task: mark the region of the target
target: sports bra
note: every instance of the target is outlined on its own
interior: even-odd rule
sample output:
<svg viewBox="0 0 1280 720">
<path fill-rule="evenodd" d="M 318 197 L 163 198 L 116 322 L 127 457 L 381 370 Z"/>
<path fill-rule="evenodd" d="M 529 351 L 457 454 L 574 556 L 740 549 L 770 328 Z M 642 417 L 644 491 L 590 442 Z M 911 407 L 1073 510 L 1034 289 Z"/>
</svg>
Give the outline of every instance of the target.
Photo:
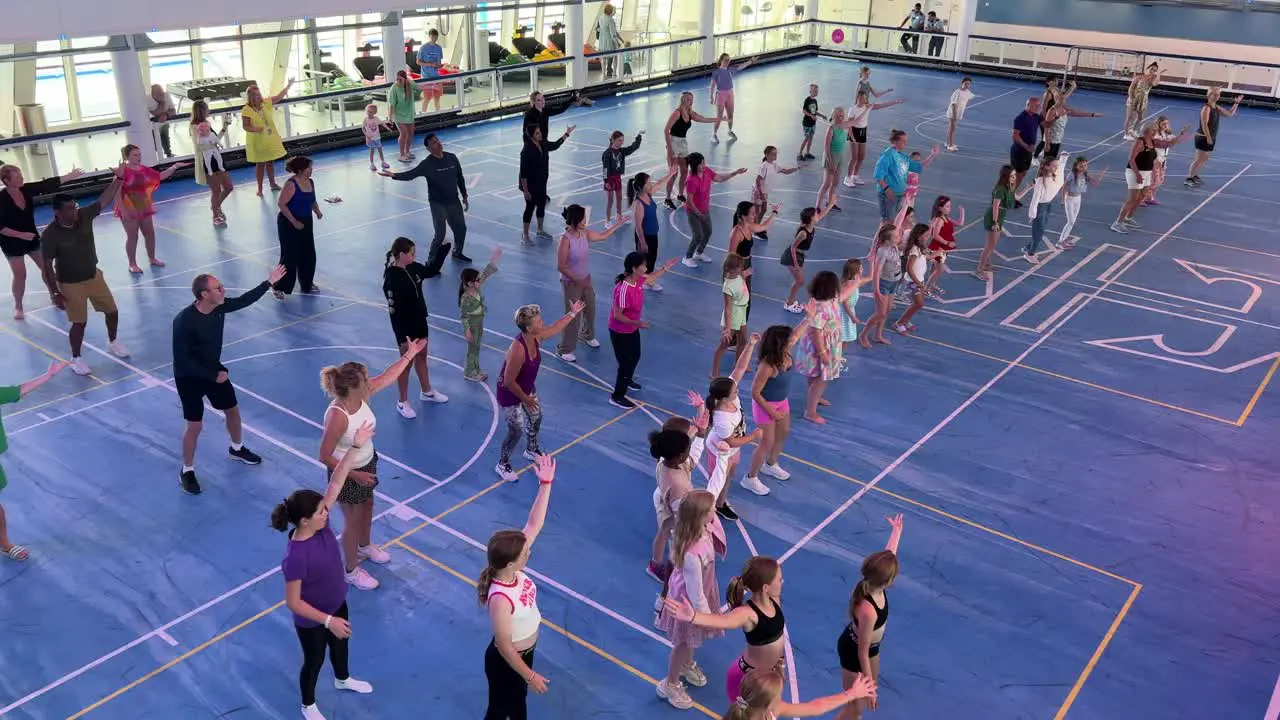
<svg viewBox="0 0 1280 720">
<path fill-rule="evenodd" d="M 1143 148 L 1136 156 L 1134 160 L 1135 169 L 1140 172 L 1152 171 L 1154 166 L 1157 155 L 1157 151 L 1155 147 L 1148 145 L 1145 139 L 1143 141 Z"/>
<path fill-rule="evenodd" d="M 517 571 L 515 581 L 510 584 L 503 584 L 495 579 L 490 586 L 486 604 L 491 603 L 495 596 L 501 596 L 508 601 L 512 610 L 510 625 L 512 643 L 519 643 L 533 636 L 538 632 L 541 616 L 536 601 L 537 590 L 535 584 L 521 571 Z"/>
<path fill-rule="evenodd" d="M 749 646 L 757 647 L 771 644 L 776 641 L 782 636 L 785 629 L 785 618 L 780 603 L 775 603 L 775 615 L 770 617 L 763 614 L 751 599 L 746 604 L 756 615 L 757 621 L 753 630 L 743 632 Z"/>
<path fill-rule="evenodd" d="M 878 630 L 884 626 L 887 621 L 889 610 L 889 602 L 886 592 L 884 607 L 877 607 L 870 596 L 865 597 L 866 602 L 871 605 L 876 612 L 876 619 L 872 630 Z M 851 627 L 856 630 L 856 619 L 851 623 Z"/>
<path fill-rule="evenodd" d="M 686 119 L 681 111 L 677 111 L 677 119 L 672 125 L 670 133 L 671 137 L 685 138 L 689 129 L 692 125 L 691 121 Z"/>
<path fill-rule="evenodd" d="M 760 393 L 762 398 L 768 402 L 773 403 L 780 402 L 788 398 L 791 376 L 789 370 L 785 370 L 779 369 L 777 373 L 765 381 Z"/>
<path fill-rule="evenodd" d="M 746 237 L 737 243 L 737 247 L 736 254 L 743 258 L 746 262 L 746 266 L 750 268 L 750 260 L 752 256 L 752 251 L 754 243 L 754 238 L 750 232 L 746 232 Z M 741 234 L 740 226 L 735 226 L 731 231 L 731 239 L 734 234 Z"/>
</svg>

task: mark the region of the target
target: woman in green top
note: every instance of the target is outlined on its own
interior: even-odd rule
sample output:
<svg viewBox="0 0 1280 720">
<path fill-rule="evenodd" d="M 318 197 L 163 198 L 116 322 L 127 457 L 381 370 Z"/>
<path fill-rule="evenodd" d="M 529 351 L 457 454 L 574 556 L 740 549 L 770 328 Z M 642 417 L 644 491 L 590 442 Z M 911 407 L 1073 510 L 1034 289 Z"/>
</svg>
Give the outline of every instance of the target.
<svg viewBox="0 0 1280 720">
<path fill-rule="evenodd" d="M 985 281 L 989 280 L 993 271 L 991 259 L 1001 234 L 1008 209 L 1014 206 L 1015 200 L 1014 191 L 1016 183 L 1016 175 L 1011 165 L 1003 165 L 997 182 L 991 194 L 992 200 L 984 215 L 983 224 L 986 234 L 986 240 L 977 267 L 973 273 L 976 278 Z"/>
<path fill-rule="evenodd" d="M 403 163 L 411 162 L 415 157 L 412 148 L 416 115 L 415 100 L 419 92 L 404 69 L 396 73 L 396 80 L 388 92 L 388 122 L 394 124 L 398 130 L 399 161 Z"/>
<path fill-rule="evenodd" d="M 849 132 L 853 127 L 855 120 L 846 117 L 845 108 L 837 107 L 832 112 L 829 128 L 826 136 L 823 181 L 814 207 L 827 207 L 838 212 L 841 208 L 836 204 L 837 198 L 836 192 L 841 171 L 848 163 L 849 153 L 848 148 Z"/>
<path fill-rule="evenodd" d="M 69 365 L 70 361 L 56 361 L 51 363 L 45 373 L 18 386 L 8 386 L 0 387 L 0 405 L 15 403 L 48 381 Z M 26 561 L 29 556 L 27 549 L 20 545 L 13 544 L 7 533 L 7 524 L 4 508 L 0 504 L 0 552 L 16 561 Z M 7 439 L 2 422 L 0 422 L 0 455 L 8 449 Z M 2 466 L 0 466 L 0 492 L 7 486 L 7 480 Z"/>
<path fill-rule="evenodd" d="M 483 323 L 487 308 L 481 290 L 483 283 L 497 271 L 496 264 L 501 255 L 501 249 L 497 248 L 482 272 L 471 268 L 463 269 L 460 274 L 459 299 L 461 322 L 467 344 L 467 350 L 464 371 L 464 377 L 469 380 L 484 383 L 488 376 L 479 368 L 479 357 L 484 331 Z"/>
</svg>

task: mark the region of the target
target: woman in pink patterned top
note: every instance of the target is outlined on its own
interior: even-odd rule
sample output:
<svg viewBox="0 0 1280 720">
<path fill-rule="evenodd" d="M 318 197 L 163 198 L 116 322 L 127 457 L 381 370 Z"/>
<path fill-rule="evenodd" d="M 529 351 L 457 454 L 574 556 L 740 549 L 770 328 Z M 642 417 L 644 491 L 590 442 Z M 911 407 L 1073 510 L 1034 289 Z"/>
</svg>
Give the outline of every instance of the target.
<svg viewBox="0 0 1280 720">
<path fill-rule="evenodd" d="M 130 144 L 122 147 L 123 170 L 121 175 L 122 185 L 116 203 L 115 214 L 121 221 L 126 233 L 126 253 L 131 273 L 138 274 L 143 273 L 136 261 L 136 254 L 139 230 L 143 236 L 150 265 L 154 267 L 164 267 L 164 263 L 156 257 L 156 239 L 153 217 L 156 213 L 151 196 L 161 183 L 169 178 L 178 170 L 187 167 L 190 163 L 175 163 L 161 172 L 141 164 L 141 155 L 138 146 Z"/>
</svg>

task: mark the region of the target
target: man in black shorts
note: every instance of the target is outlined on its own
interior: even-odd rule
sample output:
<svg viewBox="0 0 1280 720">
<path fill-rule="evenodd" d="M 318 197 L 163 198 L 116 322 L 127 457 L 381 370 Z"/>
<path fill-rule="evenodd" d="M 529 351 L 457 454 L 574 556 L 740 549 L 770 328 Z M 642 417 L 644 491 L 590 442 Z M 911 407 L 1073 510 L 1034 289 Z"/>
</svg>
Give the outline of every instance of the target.
<svg viewBox="0 0 1280 720">
<path fill-rule="evenodd" d="M 286 268 L 279 264 L 270 273 L 267 280 L 240 297 L 226 298 L 224 286 L 218 278 L 208 274 L 198 275 L 191 284 L 195 301 L 178 313 L 173 322 L 174 381 L 179 395 L 186 427 L 183 438 L 183 466 L 180 476 L 183 491 L 192 495 L 200 494 L 201 488 L 194 471 L 194 461 L 198 438 L 202 428 L 205 397 L 214 409 L 224 412 L 226 425 L 231 441 L 229 453 L 232 458 L 250 465 L 259 465 L 262 459 L 242 444 L 242 427 L 235 391 L 229 379 L 229 370 L 220 362 L 225 315 L 249 306 L 262 298 L 269 288 L 285 275 Z"/>
<path fill-rule="evenodd" d="M 1040 97 L 1028 98 L 1024 111 L 1014 118 L 1012 133 L 1013 144 L 1010 150 L 1010 164 L 1016 175 L 1015 193 L 1021 185 L 1027 172 L 1030 168 L 1043 120 L 1040 114 Z M 1021 208 L 1023 203 L 1018 201 L 1015 206 Z"/>
</svg>

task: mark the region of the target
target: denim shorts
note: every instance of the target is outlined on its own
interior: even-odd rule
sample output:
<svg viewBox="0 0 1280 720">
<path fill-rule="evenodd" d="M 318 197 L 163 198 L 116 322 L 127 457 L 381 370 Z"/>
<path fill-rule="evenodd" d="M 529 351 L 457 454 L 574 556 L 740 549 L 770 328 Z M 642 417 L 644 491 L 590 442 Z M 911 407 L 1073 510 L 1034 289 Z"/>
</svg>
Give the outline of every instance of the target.
<svg viewBox="0 0 1280 720">
<path fill-rule="evenodd" d="M 878 195 L 880 218 L 884 221 L 891 221 L 896 218 L 900 205 L 901 199 L 901 195 L 895 193 L 894 199 L 890 199 L 882 190 Z"/>
<path fill-rule="evenodd" d="M 901 279 L 895 280 L 880 279 L 879 282 L 879 293 L 882 295 L 894 296 L 896 293 L 898 288 L 901 283 Z"/>
</svg>

